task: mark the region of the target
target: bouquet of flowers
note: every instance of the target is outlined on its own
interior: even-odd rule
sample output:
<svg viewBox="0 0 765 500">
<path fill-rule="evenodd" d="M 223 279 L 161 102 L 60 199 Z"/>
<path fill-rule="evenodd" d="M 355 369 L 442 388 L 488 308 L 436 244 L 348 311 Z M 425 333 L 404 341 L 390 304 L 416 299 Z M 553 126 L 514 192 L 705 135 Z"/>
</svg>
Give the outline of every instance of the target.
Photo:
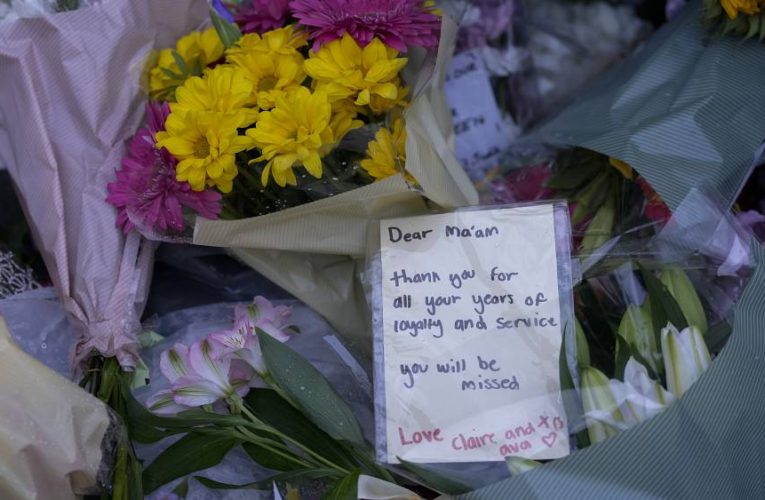
<svg viewBox="0 0 765 500">
<path fill-rule="evenodd" d="M 761 41 L 765 36 L 765 13 L 763 9 L 765 2 L 758 0 L 704 0 L 703 6 L 705 21 L 716 28 L 722 34 L 734 33 L 745 38 L 757 38 Z"/>
<path fill-rule="evenodd" d="M 446 207 L 467 204 L 477 196 L 451 153 L 439 118 L 445 108 L 437 86 L 454 38 L 454 25 L 428 2 L 413 0 L 366 2 L 339 0 L 297 0 L 290 2 L 247 2 L 229 5 L 218 2 L 211 12 L 213 27 L 183 36 L 173 47 L 160 51 L 148 78 L 149 99 L 146 123 L 129 141 L 128 150 L 108 187 L 108 201 L 118 209 L 117 223 L 127 232 L 136 229 L 151 239 L 192 242 L 196 244 L 226 247 L 271 279 L 330 318 L 339 311 L 322 309 L 322 302 L 338 288 L 324 283 L 304 265 L 317 254 L 360 257 L 365 253 L 367 226 L 370 220 L 425 211 L 423 196 Z M 272 250 L 292 252 L 300 265 L 284 262 L 290 254 L 273 254 Z M 333 298 L 334 303 L 351 300 L 345 296 Z"/>
<path fill-rule="evenodd" d="M 544 147 L 506 156 L 506 165 L 512 168 L 505 174 L 489 174 L 482 190 L 482 197 L 487 204 L 503 204 L 561 198 L 566 198 L 570 202 L 571 219 L 577 255 L 588 256 L 613 236 L 630 233 L 631 237 L 648 237 L 667 222 L 671 215 L 669 208 L 646 180 L 638 174 L 626 162 L 583 148 L 548 148 Z"/>
</svg>

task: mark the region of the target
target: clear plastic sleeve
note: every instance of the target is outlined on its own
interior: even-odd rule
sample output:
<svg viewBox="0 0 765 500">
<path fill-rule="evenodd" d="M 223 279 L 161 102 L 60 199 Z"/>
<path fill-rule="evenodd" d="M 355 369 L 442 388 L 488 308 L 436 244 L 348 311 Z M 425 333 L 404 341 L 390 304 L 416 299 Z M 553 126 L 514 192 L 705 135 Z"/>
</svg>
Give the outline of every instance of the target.
<svg viewBox="0 0 765 500">
<path fill-rule="evenodd" d="M 469 209 L 434 216 L 382 221 L 383 230 L 370 235 L 373 250 L 365 280 L 374 318 L 375 350 L 375 406 L 378 461 L 397 464 L 401 460 L 424 463 L 439 463 L 438 468 L 445 472 L 454 470 L 452 463 L 471 462 L 466 471 L 482 471 L 487 478 L 497 474 L 498 468 L 489 462 L 504 461 L 504 456 L 515 454 L 548 458 L 569 454 L 568 434 L 558 375 L 561 351 L 565 330 L 573 328 L 572 273 L 568 211 L 564 202 Z M 409 249 L 421 253 L 434 270 L 419 269 L 423 261 L 393 250 L 393 241 L 401 231 L 428 226 L 439 240 Z M 437 237 L 440 230 L 449 235 L 450 228 L 465 226 L 475 228 L 488 221 L 496 222 L 501 235 L 488 246 L 468 237 L 452 245 Z M 489 396 L 490 389 L 508 389 L 502 397 Z M 459 256 L 441 253 L 445 248 L 457 249 Z M 422 454 L 407 455 L 422 442 Z M 514 259 L 514 272 L 508 272 L 508 259 Z M 486 341 L 485 347 L 476 344 L 479 335 Z M 412 285 L 397 293 L 399 283 Z M 508 327 L 518 336 L 510 340 Z M 447 312 L 456 305 L 457 313 Z M 425 320 L 408 321 L 416 316 Z M 540 307 L 540 300 L 550 302 Z"/>
</svg>

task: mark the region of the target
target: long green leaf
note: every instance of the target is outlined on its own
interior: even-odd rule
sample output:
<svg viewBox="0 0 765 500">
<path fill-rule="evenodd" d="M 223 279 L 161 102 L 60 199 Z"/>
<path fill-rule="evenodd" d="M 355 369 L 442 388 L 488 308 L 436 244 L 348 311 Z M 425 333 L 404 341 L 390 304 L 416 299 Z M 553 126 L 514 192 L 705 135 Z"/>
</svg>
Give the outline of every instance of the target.
<svg viewBox="0 0 765 500">
<path fill-rule="evenodd" d="M 280 473 L 258 481 L 250 483 L 238 485 L 223 483 L 199 476 L 193 476 L 196 480 L 205 486 L 212 489 L 229 490 L 247 489 L 262 490 L 271 490 L 273 482 L 280 482 L 298 479 L 325 479 L 338 477 L 337 471 L 330 469 L 304 469 Z"/>
<path fill-rule="evenodd" d="M 288 471 L 297 470 L 303 468 L 300 463 L 273 453 L 272 451 L 250 442 L 243 443 L 244 450 L 256 463 L 265 468 L 277 471 Z M 282 451 L 290 456 L 299 460 L 301 458 L 293 453 Z"/>
<path fill-rule="evenodd" d="M 342 444 L 334 440 L 326 433 L 320 429 L 302 413 L 274 391 L 269 389 L 252 389 L 245 398 L 248 408 L 260 419 L 267 424 L 312 450 L 320 454 L 328 460 L 349 470 L 357 466 L 350 453 Z"/>
<path fill-rule="evenodd" d="M 424 466 L 406 461 L 398 457 L 402 466 L 422 480 L 422 484 L 427 487 L 442 494 L 449 495 L 458 495 L 466 493 L 473 489 L 462 483 Z"/>
<path fill-rule="evenodd" d="M 360 471 L 357 469 L 338 482 L 335 487 L 322 497 L 322 500 L 357 500 L 358 482 Z"/>
<path fill-rule="evenodd" d="M 203 434 L 191 432 L 165 450 L 143 471 L 143 487 L 145 493 L 149 493 L 168 482 L 196 471 L 203 470 L 218 464 L 231 449 L 241 443 L 238 439 L 226 433 L 208 433 Z"/>
<path fill-rule="evenodd" d="M 210 15 L 212 23 L 225 48 L 229 48 L 235 44 L 243 35 L 237 25 L 229 22 L 221 17 L 214 9 L 210 9 Z"/>
<path fill-rule="evenodd" d="M 280 389 L 285 392 L 294 404 L 298 405 L 311 420 L 320 428 L 335 439 L 344 440 L 359 446 L 366 446 L 361 430 L 353 412 L 335 392 L 324 377 L 307 361 L 291 349 L 262 331 L 258 330 L 258 337 L 264 360 L 270 374 Z"/>
</svg>

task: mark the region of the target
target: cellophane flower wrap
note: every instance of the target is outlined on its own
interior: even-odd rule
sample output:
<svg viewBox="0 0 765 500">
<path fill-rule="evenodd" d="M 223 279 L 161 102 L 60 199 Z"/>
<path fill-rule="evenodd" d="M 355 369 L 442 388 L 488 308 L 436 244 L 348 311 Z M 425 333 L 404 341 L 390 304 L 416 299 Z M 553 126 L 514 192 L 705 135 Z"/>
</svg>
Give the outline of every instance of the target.
<svg viewBox="0 0 765 500">
<path fill-rule="evenodd" d="M 214 27 L 188 33 L 157 54 L 157 63 L 150 69 L 146 125 L 137 130 L 121 163 L 115 163 L 116 179 L 108 184 L 109 200 L 118 210 L 117 224 L 129 234 L 135 229 L 152 239 L 231 248 L 249 264 L 329 318 L 346 316 L 347 311 L 322 309 L 325 305 L 363 298 L 331 283 L 317 271 L 328 266 L 311 258 L 344 260 L 365 255 L 367 226 L 374 219 L 424 212 L 424 197 L 447 208 L 476 202 L 477 194 L 452 154 L 446 105 L 440 87 L 456 35 L 456 25 L 429 2 L 414 0 L 367 2 L 340 0 L 293 0 L 289 2 L 215 2 L 211 14 Z M 353 270 L 344 265 L 341 278 L 353 282 Z M 361 319 L 349 329 L 355 330 L 366 322 Z M 284 261 L 294 257 L 302 265 Z"/>
<path fill-rule="evenodd" d="M 125 234 L 115 225 L 115 215 L 106 201 L 108 184 L 114 177 L 114 169 L 125 155 L 125 141 L 133 135 L 140 120 L 141 70 L 156 44 L 165 44 L 202 23 L 206 13 L 204 1 L 173 0 L 160 4 L 146 0 L 112 0 L 72 12 L 8 22 L 0 26 L 0 80 L 3 90 L 0 100 L 0 141 L 5 145 L 0 162 L 7 166 L 18 192 L 34 236 L 52 280 L 81 337 L 75 357 L 79 362 L 96 350 L 106 356 L 116 356 L 124 367 L 134 367 L 137 360 L 137 336 L 151 273 L 153 245 L 137 233 Z M 134 187 L 136 172 L 149 170 L 146 151 L 133 140 L 131 169 L 126 174 Z M 153 178 L 142 182 L 153 189 L 159 182 Z M 151 204 L 142 199 L 141 212 Z"/>
</svg>

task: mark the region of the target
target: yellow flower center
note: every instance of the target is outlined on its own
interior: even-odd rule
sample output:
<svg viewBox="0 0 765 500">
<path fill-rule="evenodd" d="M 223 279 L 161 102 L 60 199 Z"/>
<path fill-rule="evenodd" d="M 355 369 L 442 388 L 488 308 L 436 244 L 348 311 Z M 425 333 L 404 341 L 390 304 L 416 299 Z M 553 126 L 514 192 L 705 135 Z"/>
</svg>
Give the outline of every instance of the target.
<svg viewBox="0 0 765 500">
<path fill-rule="evenodd" d="M 194 144 L 194 156 L 198 158 L 207 158 L 210 154 L 210 146 L 206 138 L 203 137 Z"/>
<path fill-rule="evenodd" d="M 265 76 L 259 80 L 258 85 L 258 91 L 268 91 L 273 90 L 276 86 L 278 82 L 277 78 L 273 76 Z"/>
</svg>

